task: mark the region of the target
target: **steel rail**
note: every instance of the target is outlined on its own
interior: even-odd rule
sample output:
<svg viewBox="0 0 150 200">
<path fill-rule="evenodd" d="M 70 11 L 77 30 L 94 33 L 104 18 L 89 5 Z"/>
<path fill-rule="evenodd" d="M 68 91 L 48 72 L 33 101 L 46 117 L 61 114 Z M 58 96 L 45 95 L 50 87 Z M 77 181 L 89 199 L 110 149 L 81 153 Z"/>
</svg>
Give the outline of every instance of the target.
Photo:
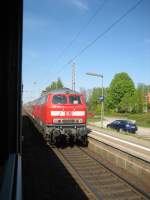
<svg viewBox="0 0 150 200">
<path fill-rule="evenodd" d="M 136 191 L 137 191 L 145 197 L 149 199 L 150 199 L 150 194 L 149 194 L 145 192 L 139 188 L 137 187 L 133 184 L 121 176 L 110 168 L 101 162 L 97 159 L 92 156 L 85 151 L 83 151 L 85 150 L 79 147 L 81 150 L 82 151 L 92 159 L 99 163 L 101 165 L 116 176 L 120 179 L 127 183 L 129 185 Z"/>
<path fill-rule="evenodd" d="M 103 143 L 103 144 L 111 147 L 112 148 L 124 153 L 133 157 L 134 157 L 139 160 L 143 161 L 148 164 L 150 164 L 150 162 L 149 161 L 145 159 L 132 154 L 133 153 L 126 152 L 128 151 L 123 150 L 120 148 L 113 146 L 112 145 L 107 143 L 107 142 L 96 140 L 98 139 L 94 138 L 93 137 L 88 135 L 88 138 L 94 140 L 98 143 Z"/>
<path fill-rule="evenodd" d="M 106 169 L 116 176 L 121 180 L 124 182 L 133 190 L 137 192 L 145 198 L 148 199 L 150 199 L 150 195 L 134 185 L 134 184 L 131 183 L 108 167 L 92 156 L 90 155 L 86 152 L 86 153 L 90 158 L 94 160 Z M 80 178 L 84 183 L 97 198 L 98 199 L 103 200 L 103 198 L 101 194 L 95 189 L 97 188 L 91 187 L 93 186 L 89 184 L 86 180 L 86 179 L 81 176 L 72 164 L 63 154 L 59 149 L 60 148 L 53 148 L 53 146 L 51 145 L 49 145 L 55 153 L 57 156 L 57 152 L 59 152 L 64 159 L 65 160 L 66 160 L 74 171 Z M 102 143 L 111 147 L 120 151 L 122 150 L 119 149 L 114 147 L 109 144 L 107 144 L 104 142 L 98 141 L 97 139 L 93 138 L 91 139 L 94 140 L 99 143 Z M 122 151 L 122 152 L 127 154 L 128 155 L 132 156 L 134 155 L 127 153 L 129 152 Z M 77 147 L 81 150 L 84 151 L 85 154 L 85 151 L 79 147 Z M 139 158 L 137 158 L 141 160 L 143 159 Z"/>
<path fill-rule="evenodd" d="M 150 199 L 150 195 L 146 193 L 128 181 L 124 178 L 122 177 L 107 166 L 89 154 L 82 148 L 80 147 L 77 148 L 80 149 L 85 154 L 93 160 L 95 161 L 105 169 L 110 172 L 114 175 L 118 177 L 117 178 L 125 183 L 126 183 L 126 185 L 130 187 L 132 191 L 138 192 L 141 197 L 148 199 Z M 71 167 L 84 183 L 90 190 L 98 199 L 102 200 L 104 199 L 102 194 L 95 189 L 97 188 L 95 188 L 90 184 L 88 182 L 84 177 L 82 177 L 78 171 L 67 158 L 59 148 L 52 148 L 56 154 L 56 156 L 58 151 L 64 159 L 65 160 L 68 162 Z"/>
<path fill-rule="evenodd" d="M 96 189 L 89 184 L 78 172 L 71 163 L 63 154 L 57 147 L 57 152 L 58 150 L 59 154 L 61 154 L 61 156 L 65 159 L 63 160 L 67 160 L 67 161 L 71 167 L 79 177 L 83 183 L 87 186 L 92 193 L 93 193 L 97 200 L 104 200 L 102 197 L 102 195 L 98 193 Z M 50 146 L 55 153 L 57 156 L 57 154 L 56 150 L 51 146 L 53 145 L 50 145 Z"/>
</svg>

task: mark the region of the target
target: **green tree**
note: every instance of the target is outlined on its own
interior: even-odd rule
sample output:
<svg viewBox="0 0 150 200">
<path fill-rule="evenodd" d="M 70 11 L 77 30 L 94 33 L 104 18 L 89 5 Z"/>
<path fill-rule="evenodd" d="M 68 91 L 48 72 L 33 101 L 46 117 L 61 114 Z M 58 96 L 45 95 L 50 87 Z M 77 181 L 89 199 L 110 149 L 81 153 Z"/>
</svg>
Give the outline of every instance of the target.
<svg viewBox="0 0 150 200">
<path fill-rule="evenodd" d="M 134 83 L 127 73 L 123 72 L 115 75 L 111 82 L 110 86 L 107 93 L 106 103 L 106 107 L 109 109 L 116 110 L 114 111 L 121 112 L 123 111 L 130 108 L 129 104 L 125 109 L 126 99 L 126 98 L 130 97 L 130 100 L 133 95 L 134 95 L 135 91 L 135 88 Z M 121 102 L 122 100 L 122 104 Z M 123 107 L 123 110 L 122 109 Z"/>
<path fill-rule="evenodd" d="M 146 97 L 147 99 L 147 94 L 149 90 L 149 86 L 148 86 L 143 83 L 139 83 L 137 87 L 137 98 L 138 108 L 138 112 L 144 112 L 146 111 L 146 107 L 148 108 L 147 102 L 148 104 Z"/>
<path fill-rule="evenodd" d="M 56 89 L 57 88 L 63 88 L 64 86 L 60 78 L 58 78 L 57 83 Z"/>
<path fill-rule="evenodd" d="M 43 94 L 52 90 L 52 89 L 63 88 L 64 86 L 60 78 L 58 78 L 57 81 L 54 81 L 49 85 L 45 88 L 46 89 L 42 91 L 42 95 Z"/>
<path fill-rule="evenodd" d="M 141 113 L 144 112 L 148 111 L 149 107 L 149 105 L 147 101 L 147 94 L 149 90 L 149 86 L 144 85 L 146 84 L 140 83 L 137 87 L 135 91 L 134 95 L 131 96 L 127 95 L 124 96 L 120 104 L 119 104 L 122 110 L 122 111 L 127 112 Z"/>
<path fill-rule="evenodd" d="M 136 92 L 132 95 L 131 95 L 127 93 L 126 93 L 119 104 L 119 108 L 120 112 L 129 112 L 136 113 L 138 109 L 137 97 L 137 93 Z"/>
<path fill-rule="evenodd" d="M 100 88 L 93 88 L 93 89 L 90 93 L 89 97 L 88 98 L 87 104 L 88 106 L 88 110 L 96 113 L 100 113 L 101 109 L 101 105 L 99 101 L 99 96 L 103 95 L 102 94 L 102 89 Z"/>
</svg>

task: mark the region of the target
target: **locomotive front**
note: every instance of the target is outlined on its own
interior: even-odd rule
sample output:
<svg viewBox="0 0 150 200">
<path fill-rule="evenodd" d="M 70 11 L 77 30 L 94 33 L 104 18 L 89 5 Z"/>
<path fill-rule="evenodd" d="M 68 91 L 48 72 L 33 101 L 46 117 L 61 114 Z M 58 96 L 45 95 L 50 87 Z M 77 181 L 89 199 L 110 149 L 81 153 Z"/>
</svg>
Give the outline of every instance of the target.
<svg viewBox="0 0 150 200">
<path fill-rule="evenodd" d="M 52 92 L 48 95 L 46 121 L 45 133 L 51 143 L 57 143 L 57 141 L 60 141 L 63 137 L 67 141 L 75 142 L 78 141 L 82 143 L 82 144 L 86 144 L 87 142 L 86 120 L 86 105 L 84 96 L 79 93 L 75 92 L 71 90 L 59 91 Z"/>
</svg>

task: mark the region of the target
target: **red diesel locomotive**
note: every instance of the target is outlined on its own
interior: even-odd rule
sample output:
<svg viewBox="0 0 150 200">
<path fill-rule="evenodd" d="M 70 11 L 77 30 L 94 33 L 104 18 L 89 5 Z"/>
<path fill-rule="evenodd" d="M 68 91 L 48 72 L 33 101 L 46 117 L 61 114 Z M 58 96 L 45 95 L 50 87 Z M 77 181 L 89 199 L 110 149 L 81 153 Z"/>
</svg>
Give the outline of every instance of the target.
<svg viewBox="0 0 150 200">
<path fill-rule="evenodd" d="M 32 116 L 39 124 L 43 128 L 45 137 L 50 143 L 55 144 L 59 141 L 59 143 L 63 137 L 66 141 L 70 141 L 74 142 L 79 141 L 86 146 L 87 142 L 87 138 L 86 119 L 87 118 L 86 113 L 86 106 L 85 99 L 83 95 L 67 88 L 62 88 L 60 89 L 56 89 L 52 90 L 48 93 L 45 94 L 31 103 L 32 109 Z"/>
</svg>

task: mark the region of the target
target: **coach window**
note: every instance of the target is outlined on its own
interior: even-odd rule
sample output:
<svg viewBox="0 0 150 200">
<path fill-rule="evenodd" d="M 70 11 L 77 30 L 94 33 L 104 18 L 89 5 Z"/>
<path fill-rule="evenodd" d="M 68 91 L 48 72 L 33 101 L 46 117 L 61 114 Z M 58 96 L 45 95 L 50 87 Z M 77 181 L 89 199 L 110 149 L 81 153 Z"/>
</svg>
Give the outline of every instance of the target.
<svg viewBox="0 0 150 200">
<path fill-rule="evenodd" d="M 67 99 L 66 96 L 58 95 L 57 95 L 53 96 L 53 98 L 52 103 L 55 104 L 66 104 L 67 103 Z"/>
<path fill-rule="evenodd" d="M 35 102 L 36 105 L 38 105 L 38 98 Z"/>
<path fill-rule="evenodd" d="M 48 102 L 47 101 L 47 97 L 49 96 L 44 96 L 44 103 Z"/>
<path fill-rule="evenodd" d="M 45 103 L 45 99 L 44 95 L 41 99 L 41 104 L 44 104 Z"/>
<path fill-rule="evenodd" d="M 42 104 L 46 103 L 47 99 L 47 96 L 43 96 L 41 99 L 41 104 Z"/>
<path fill-rule="evenodd" d="M 42 104 L 41 103 L 41 98 L 39 98 L 38 101 L 38 105 Z"/>
<path fill-rule="evenodd" d="M 81 104 L 81 101 L 80 96 L 69 96 L 69 100 L 70 104 Z"/>
</svg>

